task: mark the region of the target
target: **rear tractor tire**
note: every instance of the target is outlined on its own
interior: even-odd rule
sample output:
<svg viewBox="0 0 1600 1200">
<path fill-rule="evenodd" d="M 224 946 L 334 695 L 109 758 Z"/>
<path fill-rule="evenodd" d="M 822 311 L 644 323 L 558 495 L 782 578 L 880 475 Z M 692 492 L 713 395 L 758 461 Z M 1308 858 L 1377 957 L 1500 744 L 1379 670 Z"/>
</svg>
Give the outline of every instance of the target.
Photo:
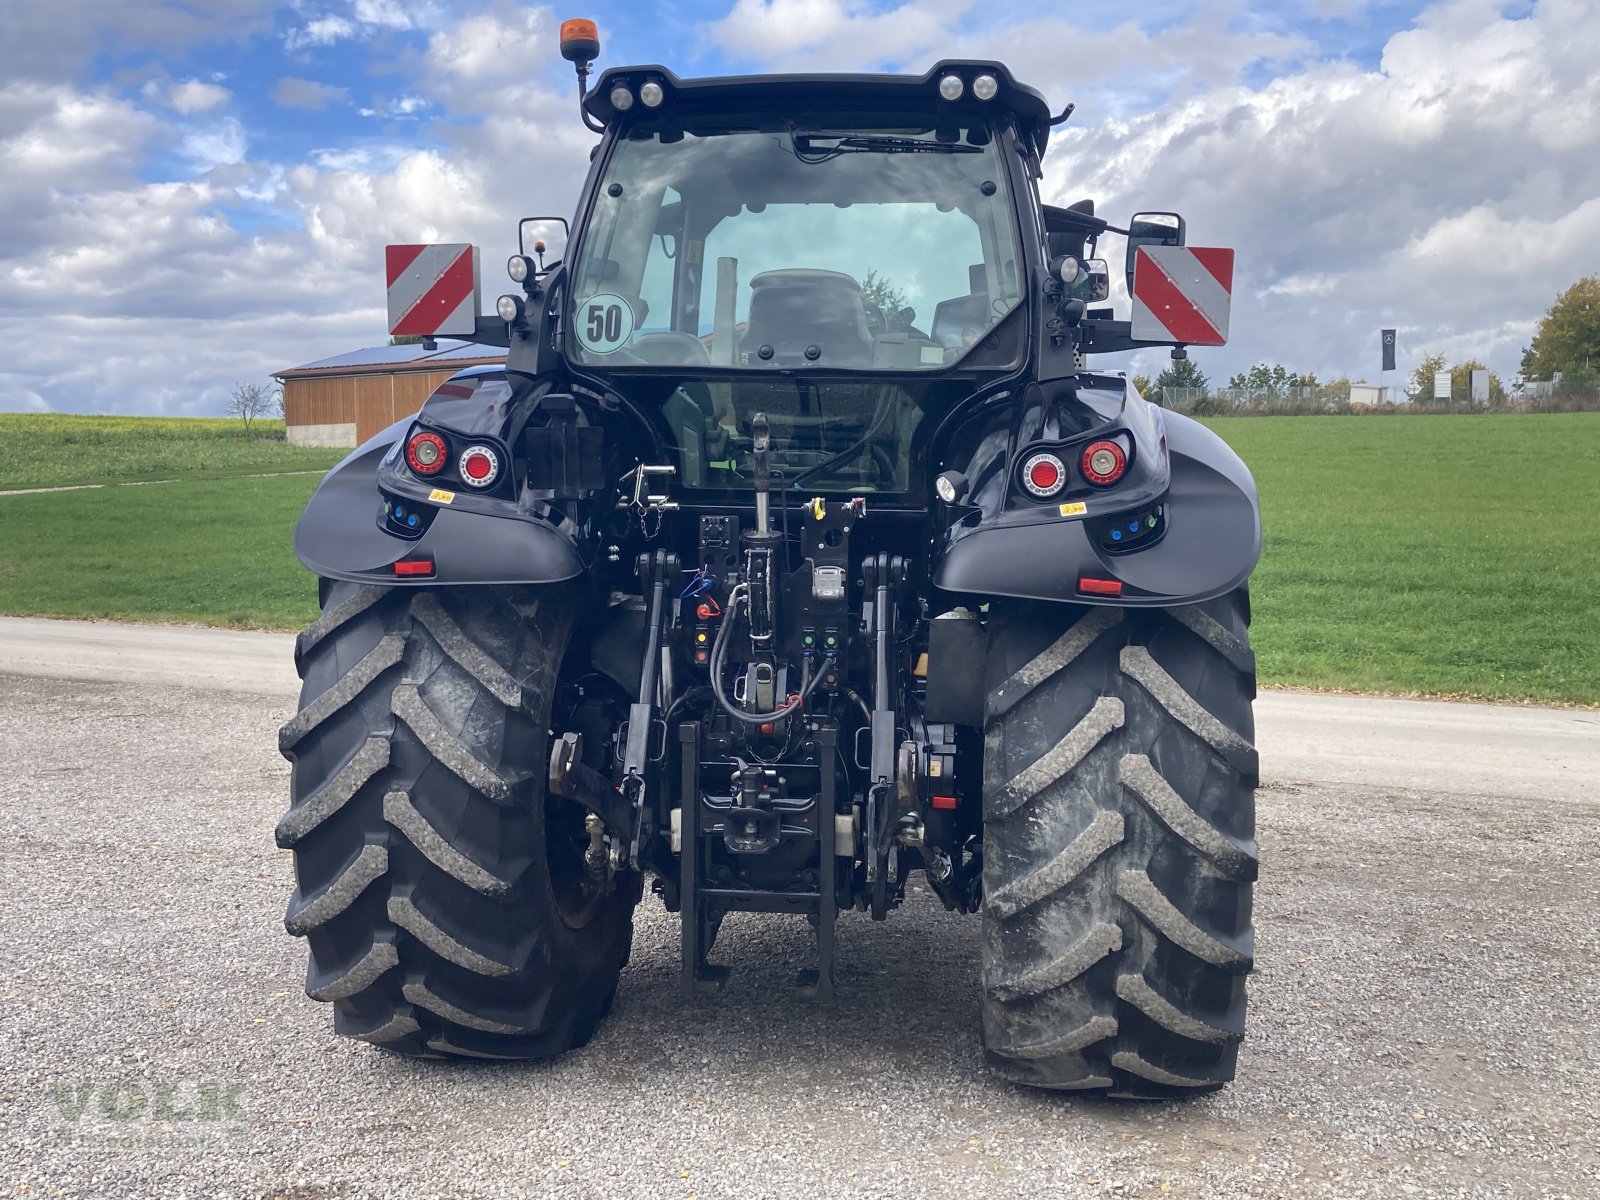
<svg viewBox="0 0 1600 1200">
<path fill-rule="evenodd" d="M 987 1061 L 1000 1075 L 1023 1084 L 1125 1098 L 1161 1098 L 1215 1090 L 1233 1079 L 1245 1024 L 1245 977 L 1252 965 L 1251 889 L 1258 867 L 1253 814 L 1258 761 L 1253 742 L 1254 657 L 1248 643 L 1249 599 L 1242 590 L 1208 603 L 1170 610 L 1093 608 L 1009 602 L 993 606 L 987 699 L 984 796 L 983 1033 Z"/>
<path fill-rule="evenodd" d="M 558 589 L 390 589 L 325 582 L 322 616 L 299 636 L 295 656 L 303 684 L 298 714 L 281 729 L 279 746 L 292 763 L 292 806 L 276 827 L 278 844 L 293 851 L 297 885 L 284 923 L 309 944 L 308 995 L 333 1004 L 335 1031 L 403 1054 L 544 1060 L 586 1043 L 609 1008 L 630 949 L 638 876 L 625 876 L 611 892 L 595 885 L 583 865 L 585 811 L 545 790 L 550 726 L 571 720 L 572 685 L 561 677 L 578 600 Z"/>
</svg>

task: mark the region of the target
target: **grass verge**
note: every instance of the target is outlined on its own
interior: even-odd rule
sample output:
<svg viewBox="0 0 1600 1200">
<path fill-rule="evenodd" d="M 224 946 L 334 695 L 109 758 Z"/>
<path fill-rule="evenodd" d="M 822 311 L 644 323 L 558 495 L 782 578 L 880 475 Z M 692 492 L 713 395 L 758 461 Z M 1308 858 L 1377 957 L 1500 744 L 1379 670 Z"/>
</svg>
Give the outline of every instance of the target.
<svg viewBox="0 0 1600 1200">
<path fill-rule="evenodd" d="M 1261 487 L 1265 536 L 1263 560 L 1253 582 L 1254 633 L 1263 684 L 1600 704 L 1600 413 L 1538 415 L 1418 416 L 1402 421 L 1365 421 L 1342 417 L 1263 417 L 1207 421 L 1250 463 Z M 0 612 L 23 614 L 209 623 L 242 627 L 298 628 L 315 615 L 315 581 L 293 560 L 292 527 L 318 479 L 296 476 L 204 480 L 191 477 L 171 485 L 0 497 Z"/>
<path fill-rule="evenodd" d="M 1208 420 L 1251 466 L 1261 489 L 1265 551 L 1253 583 L 1254 633 L 1262 682 L 1310 687 L 1588 703 L 1600 700 L 1600 433 L 1600 413 L 1416 417 L 1407 420 L 1366 421 L 1334 416 Z"/>
<path fill-rule="evenodd" d="M 175 479 L 203 479 L 299 470 L 325 471 L 345 455 L 343 450 L 292 446 L 283 440 L 283 421 L 253 421 L 253 436 L 246 436 L 241 421 L 229 419 L 176 418 L 0 413 L 0 442 L 8 449 L 0 463 L 0 490 Z"/>
<path fill-rule="evenodd" d="M 316 614 L 316 580 L 296 562 L 290 545 L 294 523 L 318 481 L 318 476 L 299 475 L 219 480 L 0 497 L 0 611 L 17 614 L 188 622 L 257 628 L 298 628 Z"/>
</svg>

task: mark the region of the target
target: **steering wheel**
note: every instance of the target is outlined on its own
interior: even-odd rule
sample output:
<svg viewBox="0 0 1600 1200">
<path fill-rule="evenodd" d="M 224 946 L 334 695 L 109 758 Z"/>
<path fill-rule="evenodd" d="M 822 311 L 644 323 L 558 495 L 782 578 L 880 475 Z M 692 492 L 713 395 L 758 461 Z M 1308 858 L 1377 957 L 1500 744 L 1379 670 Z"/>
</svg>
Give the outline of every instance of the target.
<svg viewBox="0 0 1600 1200">
<path fill-rule="evenodd" d="M 712 364 L 709 350 L 699 338 L 691 334 L 674 331 L 658 331 L 641 334 L 635 338 L 628 348 L 632 355 L 645 362 L 667 365 L 704 366 Z"/>
</svg>

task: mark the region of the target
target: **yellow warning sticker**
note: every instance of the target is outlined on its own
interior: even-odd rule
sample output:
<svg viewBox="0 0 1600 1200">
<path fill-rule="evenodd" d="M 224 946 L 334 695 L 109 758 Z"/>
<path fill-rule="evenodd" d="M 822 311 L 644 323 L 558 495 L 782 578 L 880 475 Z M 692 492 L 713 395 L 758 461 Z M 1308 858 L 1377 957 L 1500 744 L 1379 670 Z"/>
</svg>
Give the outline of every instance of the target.
<svg viewBox="0 0 1600 1200">
<path fill-rule="evenodd" d="M 447 490 L 439 489 L 434 489 L 430 492 L 429 499 L 431 502 L 448 505 L 452 503 L 455 498 L 455 493 Z"/>
<path fill-rule="evenodd" d="M 1079 516 L 1084 515 L 1087 510 L 1085 502 L 1070 502 L 1059 505 L 1059 513 L 1061 517 Z"/>
</svg>

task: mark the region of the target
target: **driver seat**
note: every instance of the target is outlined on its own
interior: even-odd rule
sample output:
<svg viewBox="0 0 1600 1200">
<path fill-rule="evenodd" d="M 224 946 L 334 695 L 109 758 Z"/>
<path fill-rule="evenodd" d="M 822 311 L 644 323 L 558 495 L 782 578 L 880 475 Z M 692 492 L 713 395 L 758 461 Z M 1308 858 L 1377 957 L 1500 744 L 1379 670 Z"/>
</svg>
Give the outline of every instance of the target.
<svg viewBox="0 0 1600 1200">
<path fill-rule="evenodd" d="M 867 366 L 872 362 L 872 339 L 859 283 L 851 275 L 830 270 L 797 268 L 763 272 L 752 277 L 749 317 L 740 345 L 741 359 L 754 365 L 763 361 L 758 356 L 759 347 L 769 344 L 775 352 L 771 362 L 802 364 L 812 361 L 803 357 L 806 347 L 814 344 L 821 349 L 818 366 Z"/>
</svg>

